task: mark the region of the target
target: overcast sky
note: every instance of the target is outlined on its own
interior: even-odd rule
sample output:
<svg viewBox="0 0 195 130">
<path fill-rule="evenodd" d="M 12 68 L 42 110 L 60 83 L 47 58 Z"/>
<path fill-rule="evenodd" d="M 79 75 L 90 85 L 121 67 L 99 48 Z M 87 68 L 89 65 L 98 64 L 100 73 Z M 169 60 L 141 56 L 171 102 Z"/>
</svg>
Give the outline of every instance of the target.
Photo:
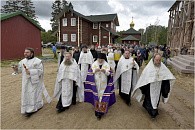
<svg viewBox="0 0 195 130">
<path fill-rule="evenodd" d="M 73 0 L 67 0 L 68 2 L 72 2 L 75 11 L 76 11 L 84 15 L 91 15 L 102 14 L 117 13 L 120 26 L 117 27 L 117 31 L 126 30 L 130 28 L 130 23 L 132 19 L 133 16 L 134 20 L 135 26 L 134 28 L 137 30 L 141 28 L 147 28 L 145 27 L 151 24 L 153 25 L 156 23 L 163 26 L 168 26 L 168 21 L 169 15 L 168 11 L 175 1 L 176 0 L 166 0 L 162 1 L 158 0 L 153 1 L 149 0 L 99 0 L 95 1 L 89 0 L 85 1 Z M 35 8 L 36 14 L 41 25 L 45 30 L 47 30 L 51 29 L 50 23 L 52 8 L 51 9 L 52 3 L 56 0 L 32 0 L 34 4 Z M 3 5 L 5 2 L 4 0 L 1 4 Z"/>
</svg>

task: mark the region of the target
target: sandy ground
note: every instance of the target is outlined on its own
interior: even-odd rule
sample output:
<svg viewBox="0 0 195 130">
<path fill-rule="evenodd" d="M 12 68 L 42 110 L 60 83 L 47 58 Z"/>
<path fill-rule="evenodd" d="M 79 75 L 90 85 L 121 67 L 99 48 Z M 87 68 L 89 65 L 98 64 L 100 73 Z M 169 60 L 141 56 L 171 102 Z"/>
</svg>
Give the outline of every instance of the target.
<svg viewBox="0 0 195 130">
<path fill-rule="evenodd" d="M 106 115 L 99 121 L 97 119 L 94 114 L 94 110 L 92 105 L 87 103 L 78 103 L 75 105 L 70 107 L 70 109 L 62 113 L 58 114 L 55 108 L 57 102 L 54 98 L 50 105 L 45 102 L 44 106 L 40 111 L 33 115 L 29 118 L 24 117 L 20 112 L 21 90 L 21 75 L 11 76 L 12 70 L 9 66 L 1 68 L 1 128 L 4 129 L 45 129 L 80 128 L 104 128 L 111 129 L 109 128 L 120 129 L 124 128 L 135 129 L 145 128 L 152 129 L 171 129 L 169 128 L 176 129 L 181 128 L 190 129 L 194 129 L 194 79 L 192 75 L 183 75 L 179 74 L 174 71 L 174 73 L 177 79 L 171 94 L 169 102 L 166 104 L 160 103 L 159 108 L 159 116 L 155 119 L 151 119 L 145 109 L 136 100 L 132 99 L 132 105 L 129 107 L 122 101 L 118 95 L 118 92 L 116 92 L 117 102 L 111 107 Z M 57 71 L 57 63 L 53 62 L 45 62 L 45 76 L 44 78 L 46 87 L 48 91 L 51 96 L 53 95 L 54 85 L 55 80 Z"/>
</svg>

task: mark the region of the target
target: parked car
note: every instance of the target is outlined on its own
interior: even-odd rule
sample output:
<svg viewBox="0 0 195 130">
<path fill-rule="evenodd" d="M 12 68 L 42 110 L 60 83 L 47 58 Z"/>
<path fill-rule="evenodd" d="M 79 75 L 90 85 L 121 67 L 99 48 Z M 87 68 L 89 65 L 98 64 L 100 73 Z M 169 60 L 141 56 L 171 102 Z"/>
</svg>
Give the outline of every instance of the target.
<svg viewBox="0 0 195 130">
<path fill-rule="evenodd" d="M 54 45 L 53 44 L 52 42 L 49 42 L 45 44 L 42 44 L 42 47 L 45 48 L 50 48 Z"/>
<path fill-rule="evenodd" d="M 57 49 L 59 49 L 63 46 L 64 46 L 66 45 L 61 42 L 56 42 L 55 46 L 56 46 Z"/>
<path fill-rule="evenodd" d="M 66 45 L 64 43 L 60 42 L 56 42 L 56 44 L 55 44 L 57 49 L 60 49 L 63 45 L 67 51 L 72 50 L 72 46 Z"/>
</svg>

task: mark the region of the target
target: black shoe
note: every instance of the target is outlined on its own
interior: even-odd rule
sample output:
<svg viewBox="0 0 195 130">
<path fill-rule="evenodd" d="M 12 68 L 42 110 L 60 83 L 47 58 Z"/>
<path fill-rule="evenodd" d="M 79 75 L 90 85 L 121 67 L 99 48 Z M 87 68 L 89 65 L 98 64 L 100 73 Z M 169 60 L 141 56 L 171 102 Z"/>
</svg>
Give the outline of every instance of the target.
<svg viewBox="0 0 195 130">
<path fill-rule="evenodd" d="M 158 115 L 151 115 L 151 118 L 154 119 L 156 119 L 154 118 Z"/>
<path fill-rule="evenodd" d="M 66 110 L 70 108 L 68 107 L 64 107 L 62 108 L 57 110 L 58 113 L 64 112 Z"/>
<path fill-rule="evenodd" d="M 36 112 L 32 112 L 30 113 L 25 113 L 25 117 L 30 117 Z"/>
<path fill-rule="evenodd" d="M 76 102 L 72 102 L 72 105 L 76 105 Z"/>
<path fill-rule="evenodd" d="M 101 120 L 101 116 L 99 114 L 97 117 L 97 120 Z"/>
<path fill-rule="evenodd" d="M 147 111 L 147 109 L 144 103 L 142 105 Z"/>
<path fill-rule="evenodd" d="M 131 106 L 131 102 L 127 101 L 126 100 L 126 104 L 129 106 Z"/>
<path fill-rule="evenodd" d="M 155 113 L 150 112 L 149 114 L 150 114 L 152 119 L 155 119 L 157 115 L 159 115 L 158 111 L 155 111 Z"/>
<path fill-rule="evenodd" d="M 159 114 L 158 111 L 155 115 L 151 116 L 153 118 L 151 119 L 155 119 Z"/>
<path fill-rule="evenodd" d="M 58 109 L 57 112 L 60 113 L 65 111 L 65 109 Z"/>
</svg>

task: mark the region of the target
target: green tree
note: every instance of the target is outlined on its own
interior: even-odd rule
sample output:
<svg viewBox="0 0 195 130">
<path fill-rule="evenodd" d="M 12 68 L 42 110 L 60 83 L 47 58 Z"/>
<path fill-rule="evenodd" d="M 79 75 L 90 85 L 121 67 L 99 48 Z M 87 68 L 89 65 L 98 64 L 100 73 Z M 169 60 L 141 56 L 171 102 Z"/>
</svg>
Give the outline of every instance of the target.
<svg viewBox="0 0 195 130">
<path fill-rule="evenodd" d="M 7 0 L 5 5 L 3 6 L 2 7 L 1 12 L 4 13 L 10 13 L 20 11 L 27 15 L 27 16 L 33 20 L 38 24 L 40 25 L 38 21 L 37 22 L 37 18 L 35 12 L 35 7 L 33 6 L 33 2 L 30 0 Z"/>
<path fill-rule="evenodd" d="M 144 40 L 145 40 L 144 37 L 144 29 L 140 29 L 138 30 L 141 34 L 141 40 L 140 38 L 141 42 L 140 40 L 141 44 L 146 44 Z"/>
<path fill-rule="evenodd" d="M 163 26 L 159 25 L 151 25 L 147 27 L 145 32 L 143 36 L 146 38 L 143 38 L 145 43 L 148 44 L 150 42 L 154 42 L 158 44 L 159 45 L 166 44 L 167 40 L 167 28 Z"/>
<path fill-rule="evenodd" d="M 30 0 L 22 0 L 21 3 L 22 7 L 22 11 L 29 17 L 35 20 L 37 19 L 35 12 L 34 8 L 35 10 L 35 8 L 32 1 Z"/>
<path fill-rule="evenodd" d="M 146 39 L 146 43 L 153 42 L 154 42 L 155 28 L 155 26 L 153 25 L 151 25 L 147 27 L 145 33 Z"/>
<path fill-rule="evenodd" d="M 119 36 L 115 41 L 115 43 L 122 43 L 122 42 L 121 34 L 123 33 L 120 33 L 124 31 L 118 31 L 115 33 L 119 34 Z"/>
<path fill-rule="evenodd" d="M 52 32 L 56 32 L 54 31 L 58 30 L 58 19 L 57 21 L 56 17 L 62 10 L 62 4 L 60 0 L 55 0 L 52 5 L 52 10 L 53 8 L 52 14 L 51 12 L 52 17 L 50 21 L 52 22 L 50 23 L 52 28 Z"/>
<path fill-rule="evenodd" d="M 23 12 L 29 17 L 35 21 L 36 23 L 40 25 L 40 24 L 37 19 L 35 11 L 35 8 L 32 1 L 30 0 L 21 0 L 22 12 Z"/>
<path fill-rule="evenodd" d="M 52 36 L 52 32 L 53 31 L 49 30 L 46 32 L 41 32 L 41 39 L 43 42 L 43 44 L 45 44 L 49 42 L 51 42 L 55 43 L 57 41 L 57 37 L 53 35 Z"/>
<path fill-rule="evenodd" d="M 167 44 L 167 34 L 168 28 L 166 27 L 162 27 L 161 31 L 160 31 L 158 39 L 159 39 L 159 42 L 158 42 L 160 45 Z"/>
<path fill-rule="evenodd" d="M 20 1 L 18 0 L 7 0 L 5 5 L 2 6 L 1 11 L 3 13 L 10 13 L 18 11 L 22 9 L 21 6 L 19 6 Z"/>
<path fill-rule="evenodd" d="M 64 7 L 68 5 L 68 2 L 66 0 L 62 0 L 62 6 L 61 6 L 63 10 L 63 6 Z"/>
</svg>

